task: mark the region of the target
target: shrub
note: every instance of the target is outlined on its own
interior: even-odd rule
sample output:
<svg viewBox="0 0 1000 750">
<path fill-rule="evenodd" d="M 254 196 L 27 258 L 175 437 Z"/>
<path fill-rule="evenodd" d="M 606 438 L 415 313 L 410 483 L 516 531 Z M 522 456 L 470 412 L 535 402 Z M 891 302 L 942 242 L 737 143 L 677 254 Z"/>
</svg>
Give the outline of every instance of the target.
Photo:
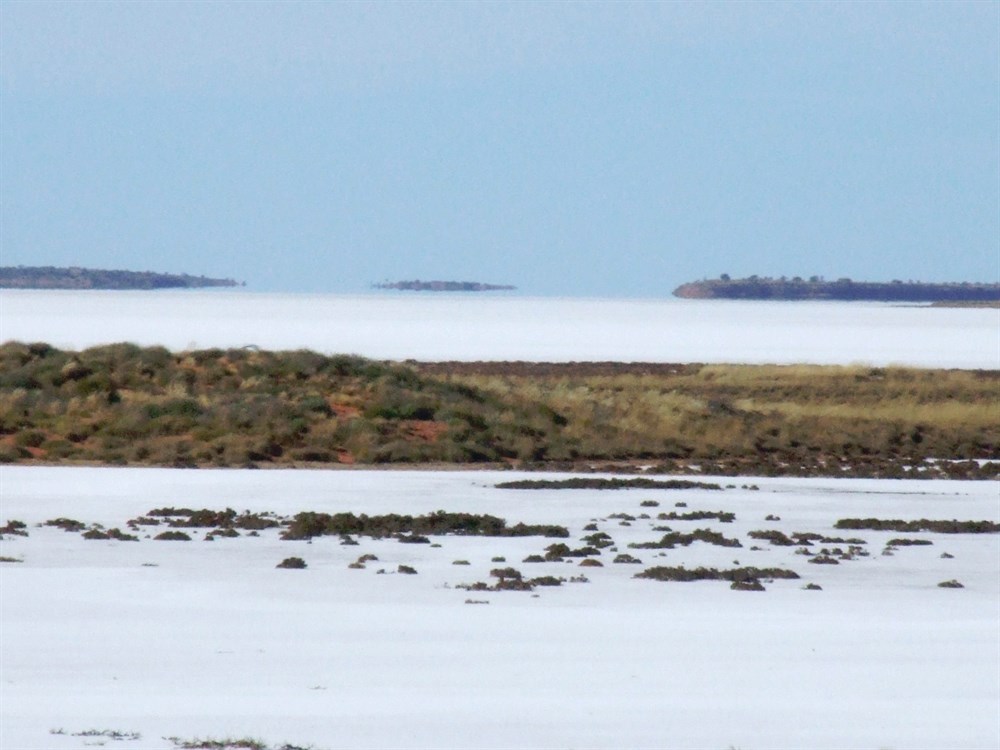
<svg viewBox="0 0 1000 750">
<path fill-rule="evenodd" d="M 397 538 L 400 543 L 415 544 L 430 544 L 430 539 L 425 536 L 414 534 L 408 535 L 401 534 Z"/>
<path fill-rule="evenodd" d="M 462 565 L 467 566 L 471 563 L 467 560 L 458 559 L 460 560 L 455 560 L 451 563 L 454 565 Z"/>
<path fill-rule="evenodd" d="M 771 544 L 777 546 L 795 546 L 796 542 L 779 530 L 756 530 L 748 532 L 748 536 L 753 539 L 766 540 Z"/>
<path fill-rule="evenodd" d="M 6 534 L 26 537 L 29 535 L 26 529 L 27 527 L 25 523 L 17 520 L 9 520 L 7 524 L 0 528 L 0 538 Z"/>
<path fill-rule="evenodd" d="M 400 564 L 397 569 L 398 573 L 410 575 L 414 575 L 417 574 L 416 569 L 408 565 Z"/>
<path fill-rule="evenodd" d="M 886 544 L 886 546 L 891 546 L 895 547 L 904 546 L 925 546 L 933 544 L 932 540 L 908 538 L 896 538 L 889 540 Z"/>
<path fill-rule="evenodd" d="M 544 557 L 540 555 L 536 554 L 531 554 L 526 557 L 521 561 L 524 563 L 542 563 L 546 561 Z"/>
<path fill-rule="evenodd" d="M 827 554 L 821 554 L 812 557 L 807 561 L 810 563 L 817 564 L 836 565 L 840 562 L 835 558 Z"/>
<path fill-rule="evenodd" d="M 613 559 L 613 563 L 620 564 L 641 564 L 641 560 L 627 553 L 623 553 L 618 555 Z"/>
<path fill-rule="evenodd" d="M 579 564 L 579 566 L 584 567 L 603 567 L 603 563 L 593 558 L 584 558 Z"/>
<path fill-rule="evenodd" d="M 590 546 L 574 549 L 563 543 L 553 543 L 546 548 L 545 560 L 555 562 L 560 561 L 565 557 L 581 557 L 596 556 L 601 554 L 599 550 L 595 547 Z"/>
<path fill-rule="evenodd" d="M 45 433 L 37 430 L 27 430 L 17 434 L 14 441 L 16 446 L 28 448 L 38 448 L 46 441 L 47 437 Z"/>
<path fill-rule="evenodd" d="M 303 569 L 307 567 L 306 561 L 299 557 L 290 557 L 286 558 L 276 565 L 276 568 L 289 569 Z"/>
<path fill-rule="evenodd" d="M 521 572 L 511 567 L 504 568 L 495 568 L 490 571 L 490 576 L 503 579 L 508 578 L 518 579 L 522 578 Z"/>
<path fill-rule="evenodd" d="M 734 580 L 729 587 L 734 590 L 753 591 L 764 591 L 765 589 L 759 580 L 755 579 L 748 579 L 744 580 Z"/>
<path fill-rule="evenodd" d="M 154 540 L 177 541 L 190 541 L 191 537 L 186 533 L 179 531 L 167 531 L 159 534 L 154 537 Z"/>
<path fill-rule="evenodd" d="M 137 536 L 128 534 L 123 532 L 117 528 L 112 528 L 107 531 L 107 538 L 122 541 L 139 541 Z"/>
<path fill-rule="evenodd" d="M 945 588 L 964 588 L 963 584 L 954 579 L 949 580 L 938 583 L 938 587 Z"/>
<path fill-rule="evenodd" d="M 601 549 L 609 547 L 614 545 L 614 541 L 611 536 L 603 532 L 597 532 L 581 538 L 581 541 L 585 542 L 591 547 Z"/>
</svg>

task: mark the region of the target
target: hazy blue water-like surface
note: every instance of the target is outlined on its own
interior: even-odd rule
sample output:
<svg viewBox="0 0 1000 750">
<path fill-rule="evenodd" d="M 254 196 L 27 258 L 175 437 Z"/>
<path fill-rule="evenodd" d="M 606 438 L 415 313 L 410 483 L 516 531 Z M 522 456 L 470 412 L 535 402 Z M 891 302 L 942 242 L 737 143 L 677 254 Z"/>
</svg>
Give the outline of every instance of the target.
<svg viewBox="0 0 1000 750">
<path fill-rule="evenodd" d="M 45 341 L 67 349 L 121 341 L 179 349 L 254 345 L 269 349 L 308 348 L 328 353 L 341 352 L 386 359 L 575 361 L 592 360 L 671 362 L 814 363 L 833 364 L 863 363 L 995 369 L 1000 366 L 1000 311 L 993 309 L 953 309 L 868 303 L 535 298 L 500 295 L 342 295 L 268 294 L 239 291 L 106 292 L 102 291 L 5 291 L 0 292 L 0 340 Z"/>
</svg>

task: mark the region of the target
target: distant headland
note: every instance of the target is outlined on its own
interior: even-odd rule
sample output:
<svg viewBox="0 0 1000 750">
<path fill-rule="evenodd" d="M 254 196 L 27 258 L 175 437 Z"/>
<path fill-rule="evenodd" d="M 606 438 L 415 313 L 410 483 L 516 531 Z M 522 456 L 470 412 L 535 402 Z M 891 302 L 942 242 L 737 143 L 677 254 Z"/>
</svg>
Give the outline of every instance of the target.
<svg viewBox="0 0 1000 750">
<path fill-rule="evenodd" d="M 793 300 L 881 301 L 930 302 L 991 302 L 1000 300 L 1000 284 L 964 282 L 958 283 L 930 283 L 894 280 L 890 282 L 860 282 L 845 277 L 832 282 L 816 276 L 805 279 L 798 277 L 789 278 L 785 277 L 776 278 L 752 276 L 735 280 L 724 273 L 720 278 L 686 283 L 676 288 L 673 293 L 676 297 L 692 299 Z"/>
<path fill-rule="evenodd" d="M 516 286 L 490 284 L 478 282 L 462 281 L 427 281 L 414 280 L 410 281 L 385 282 L 373 284 L 373 288 L 388 290 L 447 292 L 466 292 L 505 291 L 516 290 Z"/>
<path fill-rule="evenodd" d="M 3 266 L 0 270 L 0 288 L 25 289 L 41 289 L 148 290 L 178 288 L 231 287 L 246 285 L 231 279 L 219 279 L 183 274 L 172 274 L 142 271 L 91 269 L 76 267 L 55 267 Z"/>
</svg>

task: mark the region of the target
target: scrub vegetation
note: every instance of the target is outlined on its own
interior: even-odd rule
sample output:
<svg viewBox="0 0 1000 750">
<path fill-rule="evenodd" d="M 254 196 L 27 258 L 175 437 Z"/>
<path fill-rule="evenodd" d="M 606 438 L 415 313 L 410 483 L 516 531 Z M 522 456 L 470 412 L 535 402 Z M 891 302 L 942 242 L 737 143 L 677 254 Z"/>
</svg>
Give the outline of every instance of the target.
<svg viewBox="0 0 1000 750">
<path fill-rule="evenodd" d="M 487 464 L 531 468 L 672 473 L 984 478 L 1000 476 L 999 372 L 829 366 L 755 366 L 586 363 L 385 363 L 348 355 L 328 356 L 309 351 L 266 352 L 253 349 L 216 349 L 175 353 L 164 348 L 117 344 L 70 352 L 43 343 L 0 345 L 0 462 L 19 463 L 237 467 L 355 464 Z"/>
</svg>

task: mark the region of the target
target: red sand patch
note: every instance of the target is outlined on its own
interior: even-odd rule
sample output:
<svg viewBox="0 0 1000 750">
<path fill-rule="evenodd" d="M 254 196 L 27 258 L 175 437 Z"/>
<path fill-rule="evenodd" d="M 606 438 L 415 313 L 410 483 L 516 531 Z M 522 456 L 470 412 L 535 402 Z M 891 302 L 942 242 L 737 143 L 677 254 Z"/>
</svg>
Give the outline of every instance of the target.
<svg viewBox="0 0 1000 750">
<path fill-rule="evenodd" d="M 338 418 L 355 417 L 359 417 L 361 413 L 358 408 L 344 404 L 336 403 L 330 403 L 330 408 Z"/>
<path fill-rule="evenodd" d="M 448 429 L 448 425 L 440 422 L 411 420 L 405 422 L 403 429 L 407 435 L 424 441 L 430 443 L 436 442 Z"/>
</svg>

